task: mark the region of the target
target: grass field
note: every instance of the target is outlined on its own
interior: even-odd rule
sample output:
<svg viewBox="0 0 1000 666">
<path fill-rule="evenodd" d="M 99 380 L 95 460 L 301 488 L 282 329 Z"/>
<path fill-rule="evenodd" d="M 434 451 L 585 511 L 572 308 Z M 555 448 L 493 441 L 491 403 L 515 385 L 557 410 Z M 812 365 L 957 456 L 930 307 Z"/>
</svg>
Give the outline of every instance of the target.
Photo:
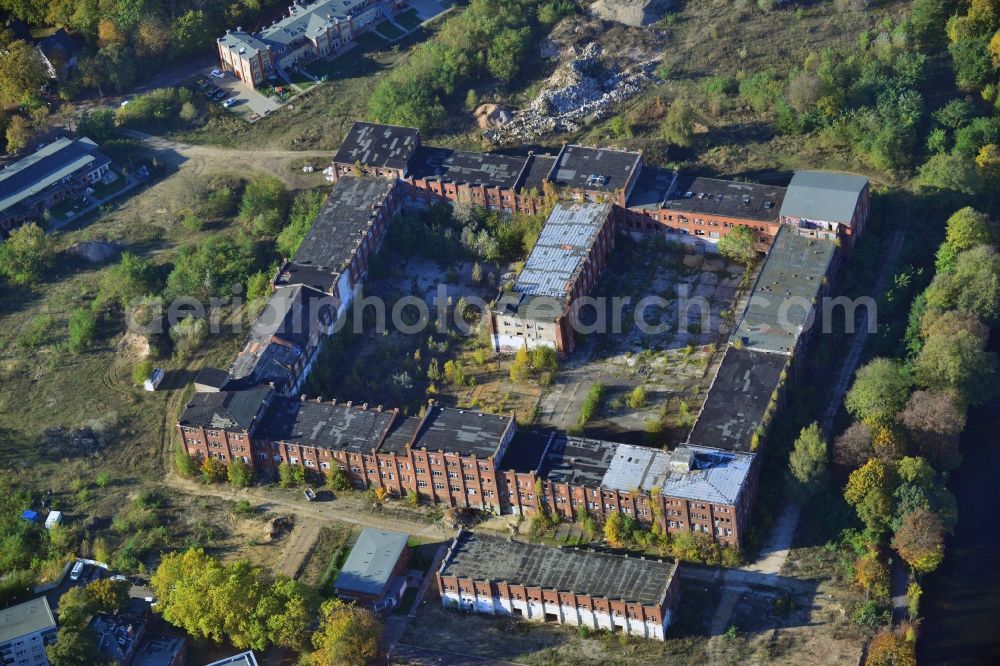
<svg viewBox="0 0 1000 666">
<path fill-rule="evenodd" d="M 383 21 L 374 27 L 374 30 L 389 40 L 395 40 L 402 36 L 404 32 L 388 21 Z"/>
</svg>

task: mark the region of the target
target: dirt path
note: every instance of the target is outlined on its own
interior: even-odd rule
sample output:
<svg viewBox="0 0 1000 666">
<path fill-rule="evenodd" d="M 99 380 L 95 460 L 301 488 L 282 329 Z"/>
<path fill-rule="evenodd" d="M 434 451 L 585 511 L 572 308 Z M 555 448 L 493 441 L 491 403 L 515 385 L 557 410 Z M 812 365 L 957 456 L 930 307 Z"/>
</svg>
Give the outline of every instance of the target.
<svg viewBox="0 0 1000 666">
<path fill-rule="evenodd" d="M 317 540 L 323 523 L 313 520 L 297 523 L 285 545 L 279 565 L 278 572 L 290 578 L 297 579 L 301 570 L 313 548 Z"/>
<path fill-rule="evenodd" d="M 229 486 L 211 486 L 180 477 L 175 472 L 168 472 L 162 480 L 163 484 L 175 490 L 194 495 L 208 495 L 233 501 L 247 500 L 257 504 L 264 510 L 280 511 L 294 514 L 303 524 L 317 520 L 325 522 L 336 521 L 368 527 L 399 531 L 428 540 L 442 541 L 453 537 L 456 533 L 439 525 L 418 522 L 383 513 L 347 508 L 342 500 L 336 500 L 306 504 L 305 498 L 300 502 L 276 496 L 262 488 L 234 489 Z"/>
<path fill-rule="evenodd" d="M 135 130 L 123 129 L 121 133 L 130 138 L 140 141 L 153 151 L 160 162 L 170 167 L 188 172 L 201 173 L 212 171 L 252 170 L 281 178 L 291 188 L 312 187 L 324 182 L 319 171 L 307 174 L 291 169 L 291 162 L 308 158 L 317 162 L 313 166 L 324 168 L 332 160 L 333 151 L 248 150 L 232 149 L 208 145 L 194 145 L 174 141 Z"/>
</svg>

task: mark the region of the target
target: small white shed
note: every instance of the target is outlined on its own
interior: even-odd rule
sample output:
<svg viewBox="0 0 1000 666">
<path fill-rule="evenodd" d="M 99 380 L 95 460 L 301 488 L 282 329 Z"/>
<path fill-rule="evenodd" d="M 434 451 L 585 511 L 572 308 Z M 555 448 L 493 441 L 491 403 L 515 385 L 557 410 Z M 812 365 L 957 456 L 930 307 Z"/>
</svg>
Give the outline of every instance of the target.
<svg viewBox="0 0 1000 666">
<path fill-rule="evenodd" d="M 51 529 L 53 526 L 61 524 L 62 519 L 62 515 L 60 511 L 52 510 L 54 511 L 50 511 L 45 521 L 44 525 L 46 529 Z"/>
</svg>

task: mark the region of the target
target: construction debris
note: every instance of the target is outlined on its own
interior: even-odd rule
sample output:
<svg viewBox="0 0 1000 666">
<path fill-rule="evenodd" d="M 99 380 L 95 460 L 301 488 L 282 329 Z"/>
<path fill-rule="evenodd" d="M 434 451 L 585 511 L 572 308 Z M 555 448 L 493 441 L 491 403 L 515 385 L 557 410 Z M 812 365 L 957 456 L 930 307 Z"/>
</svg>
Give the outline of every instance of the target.
<svg viewBox="0 0 1000 666">
<path fill-rule="evenodd" d="M 660 20 L 673 4 L 673 0 L 598 0 L 589 6 L 589 12 L 602 19 L 636 27 L 648 26 Z"/>
<path fill-rule="evenodd" d="M 516 112 L 511 120 L 499 126 L 487 129 L 484 134 L 489 141 L 495 145 L 523 143 L 547 133 L 563 131 L 576 131 L 584 118 L 600 119 L 606 116 L 612 107 L 636 95 L 646 86 L 655 80 L 654 71 L 659 58 L 646 60 L 621 69 L 606 66 L 602 61 L 603 49 L 597 42 L 590 42 L 581 48 L 571 45 L 561 51 L 560 58 L 564 63 L 549 78 L 538 95 L 526 109 Z M 543 53 L 552 48 L 550 43 L 543 48 Z"/>
</svg>

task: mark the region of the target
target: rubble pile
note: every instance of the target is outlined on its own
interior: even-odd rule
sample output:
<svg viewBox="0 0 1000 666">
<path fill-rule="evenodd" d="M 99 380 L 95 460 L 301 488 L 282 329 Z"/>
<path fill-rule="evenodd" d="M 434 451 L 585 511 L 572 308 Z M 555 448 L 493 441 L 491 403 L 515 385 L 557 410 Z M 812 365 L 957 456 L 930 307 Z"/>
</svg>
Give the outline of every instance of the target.
<svg viewBox="0 0 1000 666">
<path fill-rule="evenodd" d="M 598 0 L 589 6 L 589 11 L 602 19 L 636 27 L 646 26 L 658 21 L 673 4 L 672 0 Z"/>
<path fill-rule="evenodd" d="M 600 61 L 604 50 L 594 41 L 580 47 L 569 45 L 558 54 L 563 63 L 549 78 L 539 94 L 526 109 L 516 112 L 511 120 L 503 125 L 486 130 L 483 135 L 494 145 L 524 143 L 549 132 L 578 130 L 581 119 L 589 117 L 597 119 L 603 118 L 612 106 L 633 97 L 653 80 L 653 71 L 658 60 L 648 60 L 620 69 L 606 66 Z"/>
<path fill-rule="evenodd" d="M 101 449 L 101 440 L 98 434 L 94 429 L 87 427 L 76 429 L 70 429 L 63 426 L 53 426 L 45 429 L 41 436 L 41 443 L 44 449 L 56 457 L 72 457 L 84 455 L 93 455 Z"/>
</svg>

